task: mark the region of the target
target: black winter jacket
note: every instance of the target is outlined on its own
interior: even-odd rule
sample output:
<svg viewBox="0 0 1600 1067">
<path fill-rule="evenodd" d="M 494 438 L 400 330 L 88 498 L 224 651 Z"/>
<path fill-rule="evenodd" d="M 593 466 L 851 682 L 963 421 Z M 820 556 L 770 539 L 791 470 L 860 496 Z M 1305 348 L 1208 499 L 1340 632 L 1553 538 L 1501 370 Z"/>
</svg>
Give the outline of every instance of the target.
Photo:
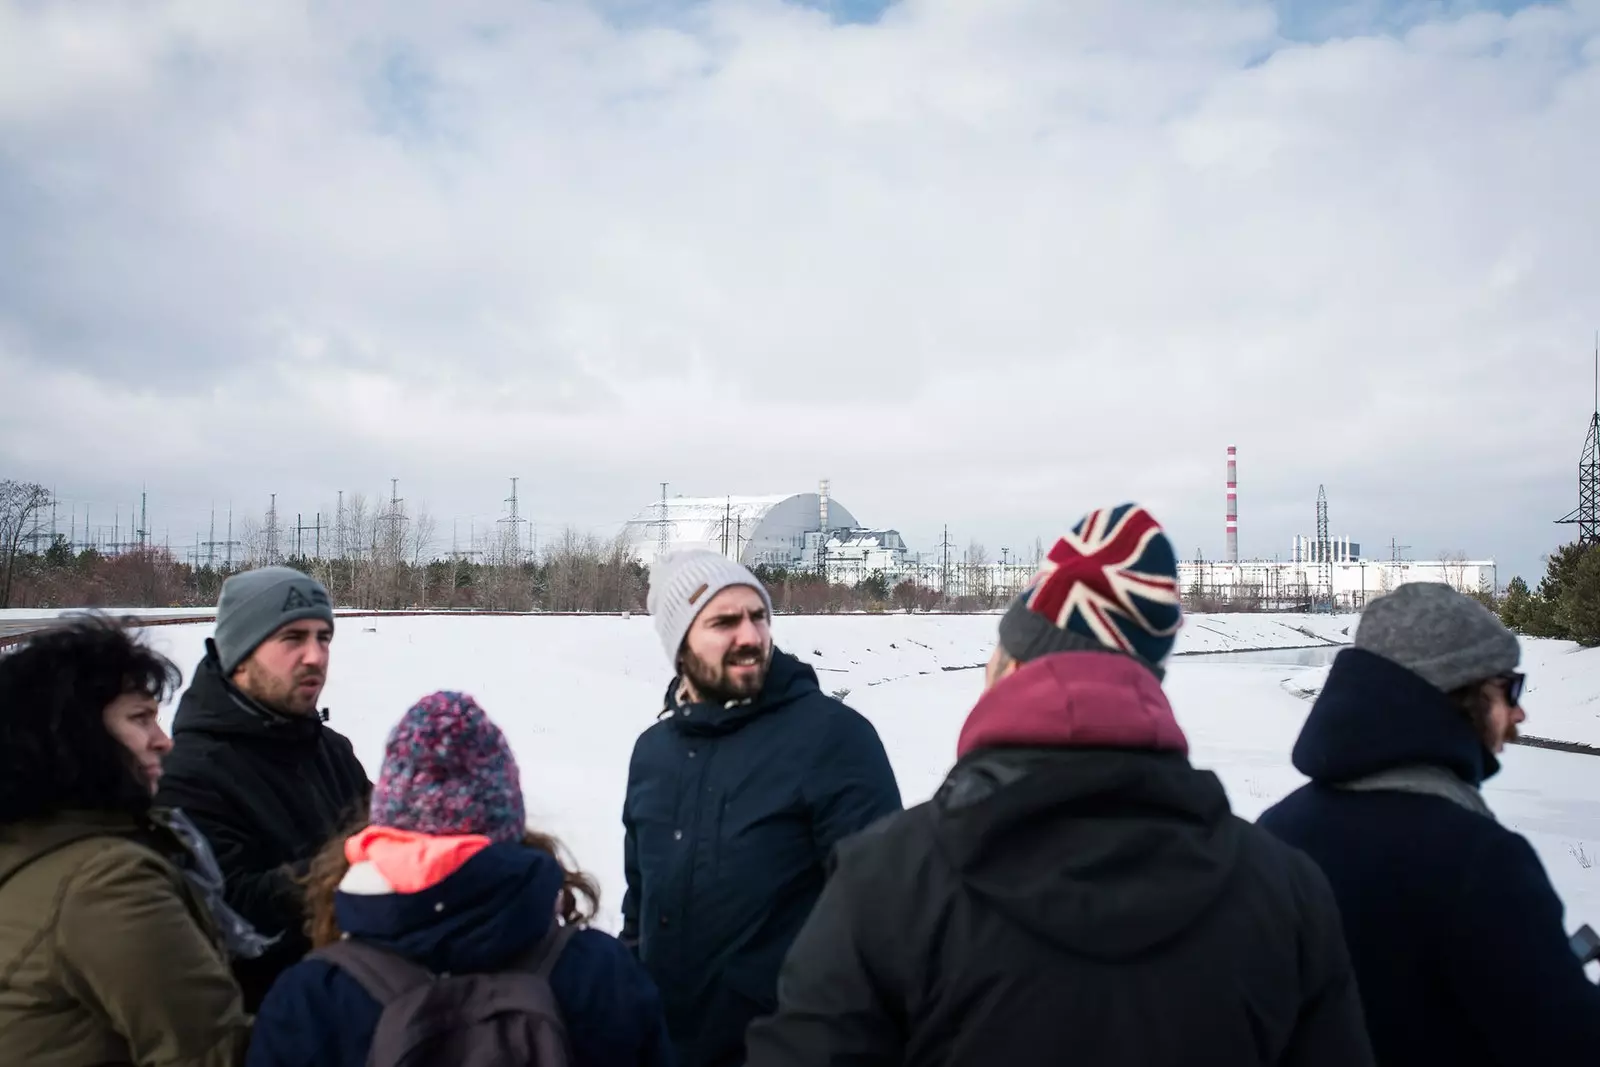
<svg viewBox="0 0 1600 1067">
<path fill-rule="evenodd" d="M 782 968 L 778 1014 L 750 1027 L 748 1067 L 1123 1067 L 1307 1067 L 1361 1067 L 1372 1062 L 1336 908 L 1325 879 L 1310 860 L 1235 816 L 1215 775 L 1192 768 L 1156 678 L 1131 659 L 1090 652 L 1044 657 L 995 686 L 969 717 L 962 756 L 934 798 L 841 844 L 826 889 Z M 1018 703 L 1016 731 L 995 729 Z M 981 732 L 985 743 L 964 749 Z"/>
<path fill-rule="evenodd" d="M 1567 941 L 1562 906 L 1535 852 L 1522 836 L 1444 797 L 1397 791 L 1355 791 L 1337 787 L 1379 771 L 1417 764 L 1443 768 L 1471 787 L 1498 772 L 1499 765 L 1449 698 L 1412 672 L 1363 649 L 1341 651 L 1293 749 L 1294 766 L 1313 780 L 1262 815 L 1258 823 L 1316 860 L 1326 873 L 1339 903 L 1378 1062 L 1389 1067 L 1591 1064 L 1600 1058 L 1600 990 L 1588 981 Z"/>
<path fill-rule="evenodd" d="M 276 976 L 309 952 L 299 888 L 292 879 L 305 873 L 311 858 L 332 836 L 366 809 L 371 785 L 348 740 L 325 725 L 320 717 L 292 718 L 275 713 L 246 696 L 225 677 L 209 640 L 208 651 L 180 702 L 173 722 L 174 748 L 164 762 L 156 803 L 182 809 L 208 838 L 226 880 L 226 901 L 265 936 L 281 935 L 281 940 L 258 959 L 236 961 L 234 968 L 243 992 L 246 1010 L 255 1012 Z"/>
<path fill-rule="evenodd" d="M 821 692 L 813 668 L 776 650 L 763 692 L 752 702 L 729 707 L 707 704 L 678 705 L 675 684 L 668 690 L 667 717 L 641 734 L 632 755 L 624 810 L 626 887 L 622 938 L 632 943 L 660 990 L 679 1067 L 733 1067 L 744 1062 L 743 1035 L 749 1020 L 774 1009 L 777 969 L 822 887 L 827 857 L 837 840 L 902 807 L 896 781 L 877 732 L 863 716 Z"/>
</svg>

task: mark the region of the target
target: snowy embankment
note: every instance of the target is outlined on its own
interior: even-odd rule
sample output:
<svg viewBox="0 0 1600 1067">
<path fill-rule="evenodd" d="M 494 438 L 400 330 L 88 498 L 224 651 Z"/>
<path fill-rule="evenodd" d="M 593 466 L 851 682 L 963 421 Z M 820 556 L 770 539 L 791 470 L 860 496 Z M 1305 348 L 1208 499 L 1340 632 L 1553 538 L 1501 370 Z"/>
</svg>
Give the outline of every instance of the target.
<svg viewBox="0 0 1600 1067">
<path fill-rule="evenodd" d="M 433 689 L 458 688 L 473 694 L 505 729 L 519 761 L 531 821 L 560 837 L 603 887 L 601 924 L 615 930 L 623 887 L 621 807 L 634 739 L 654 722 L 668 681 L 669 665 L 648 617 L 475 617 L 382 615 L 340 619 L 325 700 L 333 727 L 349 736 L 368 772 L 376 774 L 389 728 L 412 702 Z M 825 690 L 840 693 L 875 724 L 889 754 L 906 804 L 927 800 L 952 764 L 961 724 L 984 684 L 979 669 L 993 648 L 996 616 L 780 616 L 773 625 L 777 642 L 816 667 Z M 1310 704 L 1286 690 L 1315 672 L 1257 659 L 1192 655 L 1175 657 L 1166 684 L 1196 765 L 1216 771 L 1237 813 L 1250 820 L 1304 782 L 1289 756 Z M 1600 768 L 1593 757 L 1521 747 L 1505 753 L 1505 769 L 1484 790 L 1501 821 L 1531 840 L 1568 907 L 1569 925 L 1600 919 Z M 1189 616 L 1178 649 L 1189 654 L 1272 648 L 1307 648 L 1349 641 L 1353 616 Z M 1533 646 L 1528 665 L 1542 703 L 1530 714 L 1554 718 L 1558 677 L 1567 677 L 1564 692 L 1592 700 L 1595 688 L 1581 685 L 1583 658 Z M 154 627 L 147 636 L 189 673 L 200 659 L 210 622 Z M 1544 665 L 1547 658 L 1573 667 L 1570 677 Z"/>
<path fill-rule="evenodd" d="M 669 664 L 647 616 L 377 616 L 340 619 L 324 698 L 332 726 L 350 737 L 363 764 L 376 775 L 388 729 L 412 702 L 434 689 L 457 688 L 473 694 L 508 733 L 522 770 L 530 817 L 562 837 L 605 887 L 604 921 L 611 926 L 622 895 L 620 813 L 628 763 L 635 737 L 655 721 L 670 676 Z M 983 685 L 980 670 L 994 646 L 996 615 L 849 615 L 779 617 L 774 624 L 776 643 L 815 666 L 825 691 L 842 692 L 881 728 L 908 803 L 927 798 L 951 762 L 961 721 Z M 1334 616 L 1191 616 L 1181 634 L 1179 651 L 1193 653 L 1269 647 L 1300 647 L 1344 641 L 1353 620 Z M 151 628 L 147 639 L 190 675 L 214 627 L 208 622 Z M 175 700 L 165 708 L 168 725 Z"/>
<path fill-rule="evenodd" d="M 1600 648 L 1584 649 L 1569 641 L 1523 638 L 1521 669 L 1528 677 L 1522 705 L 1528 718 L 1519 730 L 1528 737 L 1600 748 Z M 1285 689 L 1305 699 L 1314 699 L 1326 681 L 1328 666 L 1295 669 L 1284 680 Z"/>
</svg>

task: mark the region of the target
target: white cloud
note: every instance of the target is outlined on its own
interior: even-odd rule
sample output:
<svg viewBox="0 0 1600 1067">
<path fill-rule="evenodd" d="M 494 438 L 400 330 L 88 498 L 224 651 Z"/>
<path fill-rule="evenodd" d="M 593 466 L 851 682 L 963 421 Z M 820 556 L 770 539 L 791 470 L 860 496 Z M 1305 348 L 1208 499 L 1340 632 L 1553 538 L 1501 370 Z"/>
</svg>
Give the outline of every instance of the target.
<svg viewBox="0 0 1600 1067">
<path fill-rule="evenodd" d="M 875 26 L 833 25 L 819 12 L 770 0 L 710 0 L 647 20 L 610 21 L 578 3 L 361 4 L 314 8 L 210 2 L 0 6 L 0 369 L 14 414 L 0 424 L 0 464 L 86 496 L 148 481 L 156 498 L 197 515 L 213 494 L 319 503 L 400 475 L 445 514 L 493 514 L 507 475 L 522 474 L 548 521 L 620 521 L 668 478 L 687 492 L 802 490 L 824 474 L 857 515 L 930 540 L 942 522 L 994 545 L 1030 542 L 1109 498 L 1137 496 L 1157 506 L 1184 554 L 1221 548 L 1221 447 L 1240 445 L 1243 549 L 1270 555 L 1308 525 L 1317 483 L 1328 483 L 1336 526 L 1364 540 L 1498 553 L 1524 570 L 1563 533 L 1548 522 L 1569 509 L 1584 416 L 1600 225 L 1591 190 L 1600 132 L 1600 6 L 1590 0 L 1502 15 L 1441 16 L 1394 36 L 1356 34 L 1309 45 L 1282 40 L 1268 5 L 1237 0 L 900 0 Z"/>
</svg>

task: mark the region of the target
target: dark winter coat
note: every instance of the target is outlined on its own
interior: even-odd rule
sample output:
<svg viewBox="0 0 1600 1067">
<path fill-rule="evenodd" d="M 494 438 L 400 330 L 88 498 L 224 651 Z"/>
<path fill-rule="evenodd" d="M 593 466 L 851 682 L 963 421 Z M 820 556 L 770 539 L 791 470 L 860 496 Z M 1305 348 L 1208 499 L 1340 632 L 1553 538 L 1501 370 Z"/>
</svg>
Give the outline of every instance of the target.
<svg viewBox="0 0 1600 1067">
<path fill-rule="evenodd" d="M 520 844 L 494 844 L 479 852 L 437 885 L 416 893 L 367 895 L 338 892 L 335 905 L 340 931 L 396 952 L 436 972 L 467 973 L 501 970 L 529 952 L 551 927 L 563 875 L 559 863 L 545 852 Z M 599 930 L 581 930 L 568 942 L 551 975 L 551 986 L 566 1023 L 575 1067 L 671 1067 L 673 1061 L 656 988 L 629 950 L 615 938 Z M 364 1067 L 382 1009 L 353 978 L 326 960 L 306 959 L 284 973 L 269 994 L 258 1017 L 246 1067 Z"/>
<path fill-rule="evenodd" d="M 778 1013 L 748 1031 L 749 1067 L 1028 1067 L 1032 1065 L 1175 1067 L 1182 1065 L 1359 1067 L 1372 1062 L 1335 905 L 1326 881 L 1310 860 L 1233 815 L 1218 778 L 1190 766 L 1183 738 L 1155 676 L 1130 658 L 1099 652 L 1066 652 L 1032 661 L 985 693 L 966 722 L 957 763 L 934 798 L 840 845 L 826 889 L 782 969 Z"/>
<path fill-rule="evenodd" d="M 1313 857 L 1326 873 L 1339 902 L 1378 1060 L 1387 1067 L 1587 1063 L 1600 1056 L 1600 991 L 1587 981 L 1564 933 L 1563 909 L 1534 851 L 1523 837 L 1445 797 L 1393 791 L 1354 791 L 1337 787 L 1380 771 L 1419 763 L 1446 769 L 1473 787 L 1497 771 L 1499 764 L 1450 700 L 1413 673 L 1370 652 L 1353 649 L 1341 651 L 1293 749 L 1294 766 L 1313 780 L 1262 815 L 1259 824 Z"/>
<path fill-rule="evenodd" d="M 729 1067 L 743 1062 L 743 1036 L 749 1020 L 774 1009 L 778 967 L 822 887 L 827 856 L 837 841 L 901 807 L 898 787 L 879 736 L 865 717 L 821 692 L 813 668 L 778 650 L 758 698 L 730 706 L 677 703 L 675 682 L 662 720 L 641 735 L 632 754 L 624 811 L 626 888 L 623 930 L 662 991 L 668 1025 L 683 1067 Z"/>
<path fill-rule="evenodd" d="M 258 959 L 238 961 L 233 965 L 249 1011 L 255 1010 L 277 974 L 310 950 L 303 929 L 301 891 L 292 878 L 305 872 L 311 857 L 335 834 L 364 812 L 371 785 L 348 740 L 315 717 L 288 717 L 276 714 L 243 694 L 224 675 L 208 641 L 208 652 L 179 704 L 173 723 L 174 749 L 165 760 L 156 803 L 182 809 L 208 838 L 227 882 L 226 901 L 262 934 L 282 939 Z"/>
</svg>

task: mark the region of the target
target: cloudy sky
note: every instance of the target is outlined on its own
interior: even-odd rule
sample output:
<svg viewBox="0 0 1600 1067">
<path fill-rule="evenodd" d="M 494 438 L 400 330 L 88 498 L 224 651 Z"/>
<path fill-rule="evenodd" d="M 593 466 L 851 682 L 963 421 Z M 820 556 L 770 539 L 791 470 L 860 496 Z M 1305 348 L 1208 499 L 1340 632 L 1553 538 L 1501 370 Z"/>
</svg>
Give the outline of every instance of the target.
<svg viewBox="0 0 1600 1067">
<path fill-rule="evenodd" d="M 1222 551 L 1224 448 L 1239 446 L 1242 553 L 1271 556 L 1311 527 L 1318 484 L 1328 487 L 1334 533 L 1424 557 L 1456 548 L 1528 574 L 1573 529 L 1552 524 L 1576 504 L 1576 465 L 1593 402 L 1592 355 L 1600 313 L 1600 4 L 1210 0 L 481 0 L 0 2 L 0 475 L 41 481 L 100 525 L 148 488 L 155 532 L 189 543 L 213 501 L 247 512 L 330 509 L 337 491 L 399 492 L 440 517 L 442 538 L 498 517 L 513 474 L 544 538 L 566 523 L 606 533 L 658 494 L 810 492 L 820 476 L 863 522 L 900 528 L 917 548 L 977 538 L 996 551 L 1048 538 L 1090 506 L 1137 498 L 1155 509 L 1185 556 Z"/>
</svg>

